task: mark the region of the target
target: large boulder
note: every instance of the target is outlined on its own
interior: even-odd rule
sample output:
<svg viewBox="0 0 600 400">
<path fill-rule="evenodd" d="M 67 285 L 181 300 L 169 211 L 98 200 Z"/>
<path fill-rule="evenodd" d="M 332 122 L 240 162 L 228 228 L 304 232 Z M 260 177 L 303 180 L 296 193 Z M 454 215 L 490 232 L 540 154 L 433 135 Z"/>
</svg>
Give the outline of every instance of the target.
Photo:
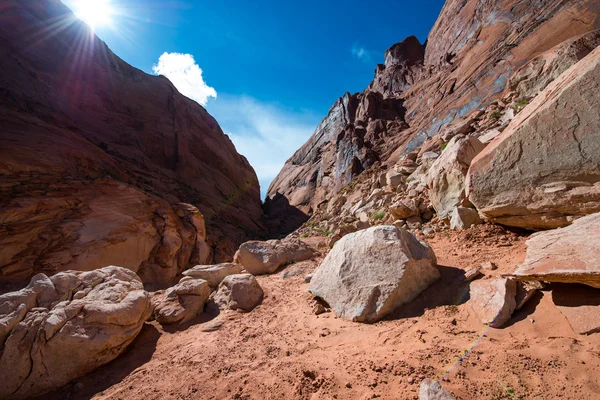
<svg viewBox="0 0 600 400">
<path fill-rule="evenodd" d="M 554 230 L 534 234 L 526 241 L 527 247 L 526 259 L 514 273 L 515 278 L 523 280 L 572 283 L 580 283 L 600 289 L 600 212 L 577 220 L 570 226 Z"/>
<path fill-rule="evenodd" d="M 235 263 L 220 263 L 222 264 L 210 265 L 197 265 L 190 269 L 183 272 L 183 275 L 189 277 L 206 280 L 211 288 L 216 288 L 226 276 L 242 273 L 242 265 Z"/>
<path fill-rule="evenodd" d="M 314 274 L 309 287 L 309 291 L 329 304 L 337 316 L 354 321 L 372 323 L 382 318 L 399 306 L 414 299 L 440 276 L 436 266 L 436 258 L 431 248 L 407 231 L 391 226 L 379 226 L 346 235 L 338 241 Z"/>
<path fill-rule="evenodd" d="M 502 224 L 530 229 L 551 229 L 568 225 L 576 217 L 600 211 L 600 119 L 597 112 L 600 107 L 600 47 L 562 74 L 519 113 L 503 133 L 478 155 L 471 165 L 467 183 L 469 199 L 486 218 Z"/>
<path fill-rule="evenodd" d="M 190 321 L 202 312 L 211 292 L 208 282 L 206 280 L 190 277 L 183 277 L 179 283 L 163 292 L 156 293 L 152 300 L 155 318 L 159 323 L 164 325 L 175 324 L 182 324 Z"/>
<path fill-rule="evenodd" d="M 491 279 L 475 281 L 470 284 L 470 298 L 469 303 L 477 315 L 479 316 L 483 323 L 495 328 L 500 328 L 510 319 L 516 307 L 517 284 L 515 280 L 503 278 Z"/>
<path fill-rule="evenodd" d="M 254 275 L 269 274 L 273 273 L 281 266 L 291 262 L 296 262 L 306 260 L 312 258 L 315 252 L 309 245 L 298 239 L 284 239 L 280 240 L 258 241 L 251 241 L 243 243 L 240 247 L 234 258 L 234 262 L 241 264 L 248 272 Z"/>
<path fill-rule="evenodd" d="M 51 277 L 41 274 L 36 275 L 25 289 L 0 296 L 0 375 L 3 381 L 0 387 L 0 398 L 21 399 L 39 395 L 58 388 L 113 360 L 122 353 L 138 334 L 151 313 L 150 298 L 137 275 L 128 269 L 113 266 L 87 272 L 69 271 L 59 273 Z"/>
<path fill-rule="evenodd" d="M 221 310 L 238 310 L 246 312 L 251 311 L 262 302 L 264 296 L 264 292 L 254 276 L 250 274 L 237 274 L 228 276 L 222 281 L 214 297 L 214 300 Z"/>
<path fill-rule="evenodd" d="M 449 219 L 454 207 L 468 205 L 465 190 L 465 179 L 471 162 L 485 147 L 478 139 L 472 136 L 464 136 L 460 135 L 452 138 L 440 156 L 435 161 L 428 171 L 426 178 L 426 183 L 429 189 L 429 193 L 430 199 L 440 219 Z"/>
</svg>

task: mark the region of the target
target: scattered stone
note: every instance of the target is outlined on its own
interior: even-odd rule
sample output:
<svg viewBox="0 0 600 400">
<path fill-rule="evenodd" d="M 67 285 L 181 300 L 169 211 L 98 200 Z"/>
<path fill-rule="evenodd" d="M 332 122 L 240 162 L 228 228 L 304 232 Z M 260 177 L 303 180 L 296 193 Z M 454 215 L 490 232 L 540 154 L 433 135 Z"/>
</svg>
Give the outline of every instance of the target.
<svg viewBox="0 0 600 400">
<path fill-rule="evenodd" d="M 461 207 L 455 207 L 452 212 L 450 222 L 450 228 L 454 230 L 459 229 L 467 229 L 474 225 L 478 225 L 483 223 L 476 209 Z"/>
<path fill-rule="evenodd" d="M 235 263 L 220 263 L 222 264 L 210 265 L 198 265 L 190 269 L 183 272 L 184 276 L 205 280 L 213 291 L 217 287 L 224 278 L 229 275 L 238 274 L 242 272 L 242 265 Z"/>
<path fill-rule="evenodd" d="M 111 361 L 123 352 L 138 334 L 151 313 L 150 297 L 144 290 L 140 278 L 133 272 L 124 268 L 112 266 L 90 271 L 64 271 L 50 277 L 42 274 L 35 275 L 25 289 L 0 295 L 0 374 L 2 381 L 0 388 L 0 398 L 29 398 L 57 389 Z"/>
<path fill-rule="evenodd" d="M 488 144 L 501 134 L 501 132 L 497 129 L 493 129 L 489 131 L 478 137 L 479 140 L 484 144 Z"/>
<path fill-rule="evenodd" d="M 430 247 L 405 230 L 389 226 L 379 226 L 347 235 L 338 242 L 315 272 L 308 290 L 329 304 L 337 316 L 357 322 L 375 322 L 391 312 L 399 306 L 412 300 L 440 276 L 435 266 L 436 258 Z"/>
<path fill-rule="evenodd" d="M 409 217 L 418 216 L 419 212 L 418 207 L 414 204 L 414 200 L 402 200 L 393 204 L 389 207 L 389 211 L 392 216 L 397 219 L 401 220 L 409 218 Z"/>
<path fill-rule="evenodd" d="M 292 262 L 304 261 L 313 257 L 315 252 L 312 248 L 302 241 L 297 239 L 283 239 L 281 240 L 257 241 L 250 241 L 242 244 L 235 256 L 234 261 L 240 264 L 250 273 L 254 275 L 267 274 L 273 273 L 282 265 Z"/>
<path fill-rule="evenodd" d="M 211 292 L 210 286 L 206 280 L 189 277 L 181 279 L 178 284 L 168 289 L 162 293 L 160 292 L 152 298 L 152 303 L 154 311 L 154 317 L 156 321 L 163 325 L 174 324 L 182 324 L 190 321 L 202 312 Z"/>
<path fill-rule="evenodd" d="M 409 217 L 406 221 L 407 227 L 412 230 L 416 230 L 421 229 L 422 225 L 422 221 L 420 217 L 416 216 L 412 216 L 414 217 Z"/>
<path fill-rule="evenodd" d="M 513 275 L 519 280 L 576 283 L 586 284 L 593 287 L 600 288 L 600 240 L 600 212 L 589 216 L 578 219 L 569 227 L 534 234 L 527 241 L 527 252 L 525 260 Z"/>
<path fill-rule="evenodd" d="M 312 279 L 313 275 L 314 274 L 309 274 L 305 276 L 304 283 L 310 283 Z"/>
<path fill-rule="evenodd" d="M 262 289 L 254 276 L 250 274 L 237 274 L 228 276 L 222 281 L 214 297 L 214 300 L 221 310 L 231 309 L 232 310 L 238 310 L 247 312 L 251 311 L 263 301 L 264 293 Z"/>
<path fill-rule="evenodd" d="M 424 379 L 420 386 L 419 396 L 419 400 L 455 400 L 455 397 L 449 392 L 442 387 L 438 381 L 433 381 L 429 379 Z"/>
<path fill-rule="evenodd" d="M 385 177 L 386 182 L 387 186 L 389 186 L 395 189 L 396 188 L 404 184 L 406 177 L 405 175 L 394 169 L 393 169 L 389 171 L 388 171 Z"/>
<path fill-rule="evenodd" d="M 223 326 L 225 322 L 221 319 L 220 318 L 216 318 L 204 324 L 201 329 L 204 332 L 213 332 L 218 330 Z"/>
<path fill-rule="evenodd" d="M 300 275 L 304 272 L 302 270 L 298 269 L 286 269 L 279 274 L 280 278 L 281 279 L 285 279 L 296 276 Z"/>
<path fill-rule="evenodd" d="M 317 302 L 315 302 L 315 303 L 312 310 L 313 314 L 318 315 L 325 313 L 327 311 L 325 307 L 321 304 Z"/>
<path fill-rule="evenodd" d="M 496 264 L 494 262 L 486 261 L 481 264 L 481 269 L 483 270 L 492 271 L 497 269 L 498 268 Z"/>
<path fill-rule="evenodd" d="M 502 278 L 496 279 L 481 280 L 470 283 L 470 298 L 469 303 L 475 312 L 481 319 L 483 323 L 495 328 L 500 328 L 510 319 L 512 314 L 516 307 L 516 303 L 515 299 L 517 290 L 515 281 L 510 279 Z"/>
<path fill-rule="evenodd" d="M 465 272 L 464 278 L 464 282 L 470 282 L 481 276 L 482 274 L 478 267 L 474 266 L 473 266 L 466 269 Z"/>
</svg>

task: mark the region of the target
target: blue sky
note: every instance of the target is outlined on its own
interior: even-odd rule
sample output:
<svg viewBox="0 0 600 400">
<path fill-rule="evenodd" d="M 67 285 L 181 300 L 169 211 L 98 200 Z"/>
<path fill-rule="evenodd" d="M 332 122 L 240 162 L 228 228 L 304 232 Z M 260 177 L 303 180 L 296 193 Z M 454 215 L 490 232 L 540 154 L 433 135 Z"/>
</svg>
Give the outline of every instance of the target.
<svg viewBox="0 0 600 400">
<path fill-rule="evenodd" d="M 77 12 L 88 3 L 109 2 L 112 11 L 108 24 L 98 24 L 95 28 L 97 34 L 122 59 L 148 73 L 161 73 L 168 76 L 181 92 L 203 104 L 232 139 L 239 152 L 247 156 L 260 178 L 262 195 L 287 158 L 306 141 L 335 100 L 346 92 L 361 92 L 372 80 L 376 63 L 383 63 L 383 53 L 388 47 L 410 35 L 415 35 L 423 42 L 441 10 L 444 0 L 401 1 L 313 0 L 298 2 L 289 1 L 235 0 L 207 1 L 175 0 L 62 0 L 65 4 Z"/>
</svg>

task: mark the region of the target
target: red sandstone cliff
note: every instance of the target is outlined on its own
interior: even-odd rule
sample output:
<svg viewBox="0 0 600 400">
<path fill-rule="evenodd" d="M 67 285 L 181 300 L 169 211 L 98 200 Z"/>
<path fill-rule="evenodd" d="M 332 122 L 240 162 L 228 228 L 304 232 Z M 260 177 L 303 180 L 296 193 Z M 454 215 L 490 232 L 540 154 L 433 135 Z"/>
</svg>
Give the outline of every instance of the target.
<svg viewBox="0 0 600 400">
<path fill-rule="evenodd" d="M 71 269 L 94 269 L 113 264 L 136 270 L 147 284 L 160 286 L 172 283 L 174 276 L 190 265 L 210 259 L 222 260 L 229 257 L 241 242 L 264 231 L 258 181 L 253 169 L 203 107 L 180 94 L 166 78 L 148 75 L 121 60 L 58 0 L 22 1 L 3 1 L 0 16 L 0 118 L 2 122 L 0 147 L 0 282 L 24 282 L 34 273 Z"/>
</svg>

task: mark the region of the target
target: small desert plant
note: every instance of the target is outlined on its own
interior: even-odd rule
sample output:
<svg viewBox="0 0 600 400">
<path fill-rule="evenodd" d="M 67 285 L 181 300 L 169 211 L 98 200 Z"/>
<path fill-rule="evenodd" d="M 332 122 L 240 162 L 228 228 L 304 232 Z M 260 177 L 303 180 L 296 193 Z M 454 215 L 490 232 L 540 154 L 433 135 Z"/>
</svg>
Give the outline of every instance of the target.
<svg viewBox="0 0 600 400">
<path fill-rule="evenodd" d="M 441 151 L 444 151 L 446 148 L 448 144 L 449 143 L 443 143 L 441 146 Z"/>
<path fill-rule="evenodd" d="M 371 219 L 375 221 L 383 219 L 386 215 L 386 212 L 384 211 L 380 211 L 375 213 L 371 216 Z"/>
<path fill-rule="evenodd" d="M 500 119 L 501 115 L 502 116 L 501 112 L 497 111 L 493 112 L 490 116 L 491 119 L 495 120 Z"/>
<path fill-rule="evenodd" d="M 513 109 L 517 112 L 529 103 L 527 99 L 523 99 L 516 101 L 514 105 L 513 104 Z"/>
<path fill-rule="evenodd" d="M 311 235 L 307 232 L 306 232 L 302 234 L 301 237 L 302 238 L 307 238 Z"/>
</svg>

